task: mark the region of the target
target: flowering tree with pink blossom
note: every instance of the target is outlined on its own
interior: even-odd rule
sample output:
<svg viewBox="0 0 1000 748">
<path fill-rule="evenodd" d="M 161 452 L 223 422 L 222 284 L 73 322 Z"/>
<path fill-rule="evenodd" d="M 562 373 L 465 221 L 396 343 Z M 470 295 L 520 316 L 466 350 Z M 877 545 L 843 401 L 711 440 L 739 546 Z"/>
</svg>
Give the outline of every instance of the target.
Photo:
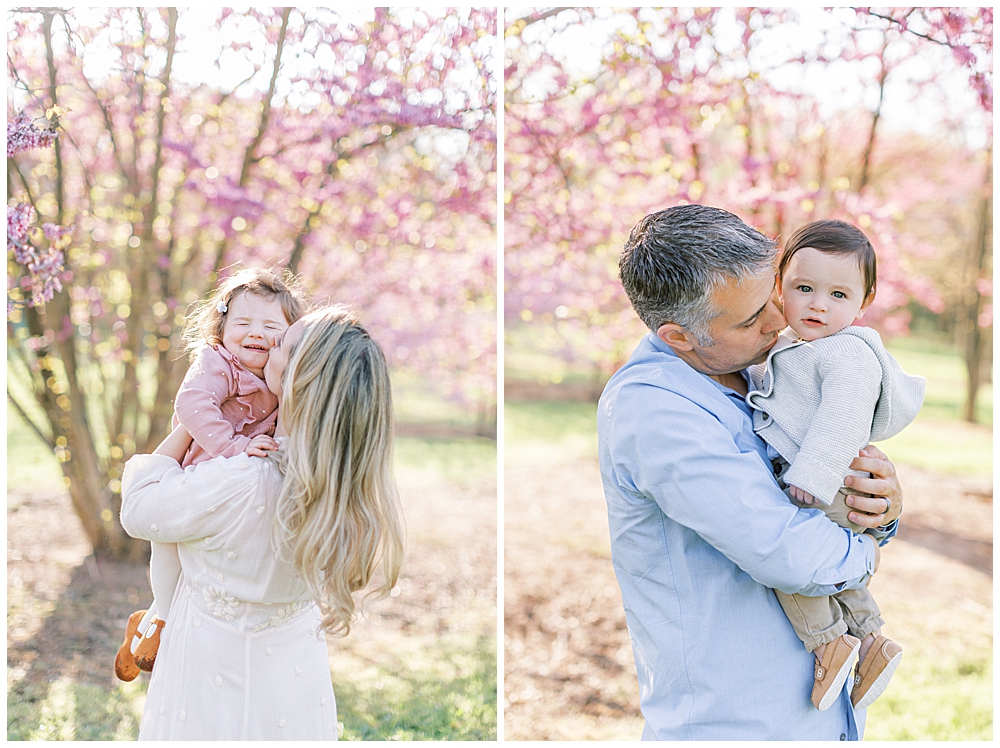
<svg viewBox="0 0 1000 748">
<path fill-rule="evenodd" d="M 629 229 L 645 214 L 681 202 L 699 202 L 724 207 L 779 241 L 806 221 L 840 217 L 861 227 L 875 244 L 879 259 L 879 295 L 865 321 L 890 335 L 906 332 L 915 303 L 935 314 L 954 308 L 954 290 L 915 269 L 922 257 L 960 251 L 973 233 L 964 211 L 977 201 L 982 183 L 982 150 L 889 131 L 884 126 L 883 98 L 894 85 L 911 87 L 925 97 L 942 84 L 936 77 L 909 81 L 906 62 L 938 45 L 922 37 L 925 28 L 913 19 L 912 31 L 903 31 L 896 22 L 848 13 L 810 51 L 778 54 L 772 39 L 799 18 L 793 10 L 682 8 L 617 11 L 582 9 L 525 12 L 507 17 L 505 69 L 505 319 L 512 330 L 538 327 L 557 340 L 553 346 L 571 361 L 592 363 L 607 375 L 623 362 L 643 331 L 617 281 L 617 259 Z M 787 80 L 835 63 L 855 71 L 874 98 L 874 107 L 833 111 L 807 87 L 789 85 Z M 562 48 L 588 48 L 599 50 L 600 61 L 587 67 Z M 992 48 L 981 39 L 961 37 L 979 60 L 988 58 Z M 972 29 L 992 28 L 991 16 L 964 10 Z M 976 67 L 979 100 L 989 83 L 988 68 Z M 940 223 L 962 225 L 942 242 Z"/>
<path fill-rule="evenodd" d="M 14 267 L 8 271 L 8 297 L 7 308 L 9 316 L 17 304 L 10 292 L 12 286 L 19 289 L 16 296 L 19 300 L 24 293 L 24 304 L 36 306 L 50 300 L 55 292 L 63 290 L 58 276 L 63 269 L 64 256 L 62 250 L 68 230 L 49 221 L 42 225 L 40 232 L 34 227 L 36 212 L 30 201 L 26 198 L 7 208 L 7 222 L 8 258 L 13 260 Z M 58 134 L 54 127 L 38 128 L 27 113 L 21 111 L 7 123 L 7 159 L 30 149 L 52 147 Z M 42 237 L 45 241 L 39 246 Z"/>
<path fill-rule="evenodd" d="M 8 13 L 8 77 L 15 112 L 58 111 L 60 132 L 52 148 L 35 148 L 8 158 L 8 195 L 28 200 L 43 222 L 72 228 L 45 245 L 64 254 L 61 268 L 54 268 L 52 294 L 38 305 L 33 286 L 9 286 L 8 401 L 56 453 L 77 512 L 96 551 L 119 555 L 142 547 L 128 542 L 117 522 L 122 465 L 133 452 L 150 450 L 169 428 L 172 398 L 187 367 L 177 335 L 187 306 L 202 296 L 237 263 L 289 267 L 318 302 L 348 303 L 356 308 L 398 372 L 416 377 L 481 413 L 481 428 L 489 434 L 495 419 L 496 83 L 494 77 L 495 10 L 178 9 L 173 8 L 19 9 Z M 21 228 L 32 220 L 25 210 L 9 205 L 8 248 L 12 252 L 10 207 L 23 211 L 15 217 L 15 243 L 21 252 L 13 261 L 34 283 L 41 275 L 17 258 L 40 244 Z M 193 74 L 191 59 L 201 53 L 200 69 Z"/>
</svg>

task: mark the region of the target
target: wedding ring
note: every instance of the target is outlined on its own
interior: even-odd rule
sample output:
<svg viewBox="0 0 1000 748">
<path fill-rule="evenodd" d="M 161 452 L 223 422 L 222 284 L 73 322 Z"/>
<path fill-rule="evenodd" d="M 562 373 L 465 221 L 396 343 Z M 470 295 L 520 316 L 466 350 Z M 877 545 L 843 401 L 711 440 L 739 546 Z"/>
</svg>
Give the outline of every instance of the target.
<svg viewBox="0 0 1000 748">
<path fill-rule="evenodd" d="M 884 514 L 888 514 L 891 509 L 891 501 L 886 497 L 882 497 L 883 499 L 886 503 L 886 508 L 883 513 Z"/>
</svg>

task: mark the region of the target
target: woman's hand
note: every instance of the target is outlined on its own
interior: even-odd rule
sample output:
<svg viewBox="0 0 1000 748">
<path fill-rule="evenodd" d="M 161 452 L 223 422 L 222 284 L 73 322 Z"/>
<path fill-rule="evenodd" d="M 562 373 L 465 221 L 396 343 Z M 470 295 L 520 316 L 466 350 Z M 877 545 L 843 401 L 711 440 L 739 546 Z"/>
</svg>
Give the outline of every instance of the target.
<svg viewBox="0 0 1000 748">
<path fill-rule="evenodd" d="M 870 497 L 849 494 L 846 498 L 846 503 L 859 511 L 849 512 L 848 517 L 851 521 L 864 527 L 873 528 L 886 525 L 897 519 L 901 515 L 903 507 L 902 491 L 896 475 L 894 466 L 884 453 L 872 445 L 866 445 L 849 466 L 853 469 L 870 473 L 872 478 L 864 478 L 848 475 L 845 480 L 845 486 L 874 496 Z"/>
<path fill-rule="evenodd" d="M 179 464 L 182 460 L 192 442 L 192 438 L 189 432 L 183 426 L 178 425 L 160 444 L 154 451 L 153 454 L 159 454 L 174 458 Z"/>
</svg>

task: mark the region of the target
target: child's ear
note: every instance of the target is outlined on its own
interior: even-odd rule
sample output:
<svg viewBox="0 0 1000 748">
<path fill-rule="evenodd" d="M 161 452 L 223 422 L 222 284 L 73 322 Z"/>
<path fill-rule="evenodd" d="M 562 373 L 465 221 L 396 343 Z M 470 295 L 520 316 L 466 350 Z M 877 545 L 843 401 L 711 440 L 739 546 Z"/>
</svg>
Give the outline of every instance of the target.
<svg viewBox="0 0 1000 748">
<path fill-rule="evenodd" d="M 858 314 L 855 319 L 860 320 L 864 315 L 869 306 L 870 306 L 874 299 L 874 292 L 872 292 L 866 298 L 863 303 Z"/>
</svg>

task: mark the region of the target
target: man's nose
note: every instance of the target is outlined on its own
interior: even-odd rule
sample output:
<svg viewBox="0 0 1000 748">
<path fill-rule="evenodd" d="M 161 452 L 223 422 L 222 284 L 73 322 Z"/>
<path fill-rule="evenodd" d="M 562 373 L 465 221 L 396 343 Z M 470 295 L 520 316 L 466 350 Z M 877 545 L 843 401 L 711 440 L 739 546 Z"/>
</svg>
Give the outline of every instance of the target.
<svg viewBox="0 0 1000 748">
<path fill-rule="evenodd" d="M 763 320 L 761 330 L 763 334 L 769 334 L 785 328 L 786 324 L 784 317 L 772 300 L 767 305 L 763 313 Z"/>
</svg>

